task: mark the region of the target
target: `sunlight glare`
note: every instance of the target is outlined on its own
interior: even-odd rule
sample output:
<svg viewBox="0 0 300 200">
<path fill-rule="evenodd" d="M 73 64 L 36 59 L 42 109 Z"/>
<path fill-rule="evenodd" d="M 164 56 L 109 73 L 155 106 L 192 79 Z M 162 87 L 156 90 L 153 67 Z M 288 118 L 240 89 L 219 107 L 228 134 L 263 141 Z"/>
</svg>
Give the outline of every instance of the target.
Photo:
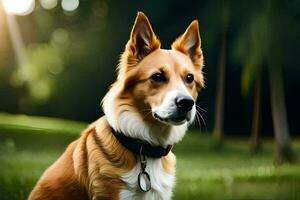
<svg viewBox="0 0 300 200">
<path fill-rule="evenodd" d="M 79 0 L 62 0 L 61 5 L 63 9 L 63 10 L 71 12 L 72 11 L 76 10 L 78 8 L 79 4 Z"/>
<path fill-rule="evenodd" d="M 40 0 L 40 3 L 43 8 L 49 10 L 54 8 L 54 6 L 55 8 L 57 4 L 57 0 Z"/>
<path fill-rule="evenodd" d="M 25 15 L 29 14 L 34 10 L 35 6 L 35 0 L 2 0 L 5 11 L 10 14 L 21 15 Z"/>
</svg>

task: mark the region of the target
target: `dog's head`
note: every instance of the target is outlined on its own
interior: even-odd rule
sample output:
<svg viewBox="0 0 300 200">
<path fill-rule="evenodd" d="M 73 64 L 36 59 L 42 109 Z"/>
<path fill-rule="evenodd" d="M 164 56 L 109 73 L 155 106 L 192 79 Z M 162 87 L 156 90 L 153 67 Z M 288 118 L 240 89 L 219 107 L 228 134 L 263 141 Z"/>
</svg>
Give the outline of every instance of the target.
<svg viewBox="0 0 300 200">
<path fill-rule="evenodd" d="M 117 80 L 104 100 L 104 111 L 111 125 L 116 129 L 120 129 L 124 132 L 124 126 L 130 129 L 128 124 L 132 117 L 135 123 L 143 123 L 145 127 L 139 129 L 152 129 L 148 127 L 165 127 L 165 129 L 175 126 L 185 126 L 194 120 L 196 112 L 196 107 L 195 103 L 198 93 L 204 85 L 202 70 L 203 66 L 203 57 L 201 47 L 201 43 L 197 21 L 193 21 L 182 35 L 176 39 L 172 46 L 172 50 L 165 50 L 160 48 L 160 42 L 153 31 L 148 19 L 143 13 L 139 12 L 137 16 L 131 32 L 130 38 L 122 55 L 118 69 L 118 76 Z M 139 125 L 130 125 L 134 127 Z"/>
</svg>

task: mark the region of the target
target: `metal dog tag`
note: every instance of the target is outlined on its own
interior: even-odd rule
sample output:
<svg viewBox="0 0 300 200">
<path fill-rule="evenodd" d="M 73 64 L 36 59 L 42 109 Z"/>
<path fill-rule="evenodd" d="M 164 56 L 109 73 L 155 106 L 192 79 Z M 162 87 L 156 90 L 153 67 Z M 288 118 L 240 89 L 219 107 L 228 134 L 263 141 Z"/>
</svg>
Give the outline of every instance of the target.
<svg viewBox="0 0 300 200">
<path fill-rule="evenodd" d="M 140 190 L 144 192 L 148 192 L 151 188 L 151 184 L 149 174 L 147 172 L 143 171 L 139 173 L 138 178 L 138 183 Z"/>
</svg>

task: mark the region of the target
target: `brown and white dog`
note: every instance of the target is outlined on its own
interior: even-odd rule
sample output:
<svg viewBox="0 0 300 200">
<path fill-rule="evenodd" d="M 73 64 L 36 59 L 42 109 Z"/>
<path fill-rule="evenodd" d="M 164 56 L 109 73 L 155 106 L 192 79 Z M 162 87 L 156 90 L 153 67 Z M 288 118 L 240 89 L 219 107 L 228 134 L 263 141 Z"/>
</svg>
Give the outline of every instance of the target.
<svg viewBox="0 0 300 200">
<path fill-rule="evenodd" d="M 29 200 L 46 199 L 82 200 L 90 199 L 171 199 L 175 178 L 175 157 L 169 147 L 182 139 L 190 123 L 194 120 L 196 112 L 195 102 L 199 91 L 204 85 L 202 70 L 203 66 L 203 58 L 197 20 L 193 21 L 186 30 L 172 45 L 172 50 L 160 49 L 160 42 L 154 33 L 148 19 L 143 13 L 139 12 L 137 16 L 128 42 L 120 60 L 117 79 L 103 100 L 103 107 L 105 115 L 88 127 L 77 140 L 71 143 L 61 157 L 51 166 L 46 170 L 29 196 Z M 138 152 L 129 147 L 135 145 L 135 140 L 142 143 Z M 164 153 L 151 156 L 158 149 L 165 149 Z M 142 149 L 143 143 L 150 148 Z M 139 174 L 145 175 L 140 179 Z"/>
</svg>

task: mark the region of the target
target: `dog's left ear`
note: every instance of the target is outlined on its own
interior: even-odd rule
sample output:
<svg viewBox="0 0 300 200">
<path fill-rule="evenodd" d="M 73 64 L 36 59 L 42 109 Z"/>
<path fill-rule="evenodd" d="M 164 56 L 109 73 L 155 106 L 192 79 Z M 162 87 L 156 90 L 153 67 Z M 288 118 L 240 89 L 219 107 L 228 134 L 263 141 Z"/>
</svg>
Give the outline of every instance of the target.
<svg viewBox="0 0 300 200">
<path fill-rule="evenodd" d="M 148 19 L 144 13 L 140 12 L 139 11 L 136 17 L 134 25 L 131 32 L 130 38 L 128 42 L 126 47 L 129 54 L 135 58 L 137 62 L 138 62 L 153 51 L 159 48 L 160 48 L 160 42 L 157 38 L 154 32 Z"/>
<path fill-rule="evenodd" d="M 199 32 L 199 28 L 198 21 L 194 20 L 188 27 L 184 33 L 178 38 L 174 41 L 171 48 L 179 51 L 189 56 L 196 67 L 198 67 L 202 68 L 203 64 L 203 59 L 201 47 L 201 41 Z"/>
</svg>

